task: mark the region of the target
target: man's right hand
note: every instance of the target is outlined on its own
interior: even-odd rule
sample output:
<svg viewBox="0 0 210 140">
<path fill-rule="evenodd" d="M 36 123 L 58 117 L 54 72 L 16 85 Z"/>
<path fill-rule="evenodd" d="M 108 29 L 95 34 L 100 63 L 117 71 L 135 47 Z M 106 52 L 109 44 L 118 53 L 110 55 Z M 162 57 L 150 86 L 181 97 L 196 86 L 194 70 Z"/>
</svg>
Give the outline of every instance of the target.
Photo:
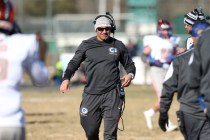
<svg viewBox="0 0 210 140">
<path fill-rule="evenodd" d="M 62 82 L 60 86 L 60 93 L 61 93 L 65 94 L 70 88 L 69 84 L 70 86 L 70 81 L 69 80 L 66 80 L 62 81 Z"/>
</svg>

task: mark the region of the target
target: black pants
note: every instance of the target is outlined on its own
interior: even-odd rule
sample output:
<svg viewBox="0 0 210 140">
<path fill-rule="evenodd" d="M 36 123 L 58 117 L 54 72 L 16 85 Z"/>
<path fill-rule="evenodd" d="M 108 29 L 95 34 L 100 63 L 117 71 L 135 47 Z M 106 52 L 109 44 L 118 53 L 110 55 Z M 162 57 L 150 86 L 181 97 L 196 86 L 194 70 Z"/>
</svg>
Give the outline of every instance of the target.
<svg viewBox="0 0 210 140">
<path fill-rule="evenodd" d="M 193 116 L 183 112 L 183 122 L 181 123 L 184 123 L 184 128 L 182 132 L 185 137 L 185 140 L 210 140 L 210 125 L 208 121 L 209 120 L 204 120 L 198 119 Z"/>
<path fill-rule="evenodd" d="M 80 121 L 82 126 L 85 131 L 87 139 L 90 140 L 99 140 L 99 130 L 101 123 L 103 117 L 104 119 L 104 140 L 117 140 L 117 135 L 118 123 L 121 115 L 122 107 L 124 99 L 121 99 L 118 94 L 116 89 L 113 89 L 113 90 L 105 94 L 97 95 L 91 95 L 84 93 L 83 94 L 83 99 L 81 103 L 80 110 Z"/>
</svg>

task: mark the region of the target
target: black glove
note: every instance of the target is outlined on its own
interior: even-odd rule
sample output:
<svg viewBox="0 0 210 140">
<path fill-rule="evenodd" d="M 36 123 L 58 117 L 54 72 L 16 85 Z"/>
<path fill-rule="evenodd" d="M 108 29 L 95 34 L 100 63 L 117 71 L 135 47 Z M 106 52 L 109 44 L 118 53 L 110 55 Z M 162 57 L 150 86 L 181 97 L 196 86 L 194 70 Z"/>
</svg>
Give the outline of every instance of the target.
<svg viewBox="0 0 210 140">
<path fill-rule="evenodd" d="M 166 126 L 168 126 L 168 113 L 161 113 L 160 111 L 159 120 L 159 126 L 165 133 L 166 129 Z"/>
</svg>

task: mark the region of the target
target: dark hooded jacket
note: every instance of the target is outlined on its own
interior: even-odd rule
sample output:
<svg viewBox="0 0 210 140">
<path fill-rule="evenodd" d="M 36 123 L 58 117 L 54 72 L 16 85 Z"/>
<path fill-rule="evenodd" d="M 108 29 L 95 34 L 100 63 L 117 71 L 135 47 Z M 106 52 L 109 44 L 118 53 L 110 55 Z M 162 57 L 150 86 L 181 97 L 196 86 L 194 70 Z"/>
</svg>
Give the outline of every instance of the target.
<svg viewBox="0 0 210 140">
<path fill-rule="evenodd" d="M 116 39 L 110 37 L 108 41 L 104 42 L 100 41 L 97 40 L 95 36 L 91 38 L 83 41 L 80 45 L 74 56 L 70 61 L 64 74 L 63 80 L 68 79 L 69 79 L 74 75 L 75 71 L 79 68 L 81 63 L 84 61 L 84 67 L 86 75 L 86 78 L 87 82 L 85 86 L 84 92 L 88 94 L 103 94 L 115 88 L 116 88 L 116 84 L 120 82 L 119 62 L 122 64 L 126 72 L 135 74 L 135 70 L 136 70 L 135 66 L 132 60 L 129 56 L 127 49 L 124 44 L 120 41 Z"/>
<path fill-rule="evenodd" d="M 190 70 L 190 66 L 188 65 L 192 52 L 194 48 L 193 48 L 189 50 L 176 56 L 169 69 L 166 75 L 163 85 L 163 89 L 161 94 L 160 111 L 160 112 L 167 113 L 170 108 L 173 99 L 174 93 L 177 93 L 177 98 L 180 103 L 180 110 L 199 119 L 206 119 L 206 117 L 203 111 L 203 108 L 202 110 L 198 101 L 198 95 L 199 95 L 197 90 L 191 89 L 189 87 L 188 79 Z"/>
</svg>

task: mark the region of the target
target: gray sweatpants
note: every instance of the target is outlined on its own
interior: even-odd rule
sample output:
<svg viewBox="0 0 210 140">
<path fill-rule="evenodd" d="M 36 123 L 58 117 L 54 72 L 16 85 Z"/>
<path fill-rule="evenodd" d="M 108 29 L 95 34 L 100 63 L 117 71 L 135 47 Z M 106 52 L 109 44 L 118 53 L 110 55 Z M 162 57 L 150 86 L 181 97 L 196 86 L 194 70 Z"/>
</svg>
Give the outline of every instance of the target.
<svg viewBox="0 0 210 140">
<path fill-rule="evenodd" d="M 122 107 L 124 99 L 120 98 L 118 93 L 116 89 L 113 89 L 105 94 L 97 95 L 91 95 L 83 93 L 83 99 L 81 103 L 80 110 L 80 121 L 82 126 L 85 131 L 87 139 L 90 140 L 99 140 L 99 130 L 101 123 L 103 117 L 104 119 L 104 140 L 117 140 L 117 135 L 118 123 L 121 115 Z"/>
<path fill-rule="evenodd" d="M 17 127 L 0 127 L 0 140 L 25 140 L 25 128 Z"/>
<path fill-rule="evenodd" d="M 183 113 L 184 125 L 185 129 L 184 127 L 184 134 L 185 134 L 187 138 L 184 140 L 210 140 L 210 125 L 209 121 L 205 120 L 198 119 L 194 117 L 193 116 L 186 113 Z"/>
</svg>

